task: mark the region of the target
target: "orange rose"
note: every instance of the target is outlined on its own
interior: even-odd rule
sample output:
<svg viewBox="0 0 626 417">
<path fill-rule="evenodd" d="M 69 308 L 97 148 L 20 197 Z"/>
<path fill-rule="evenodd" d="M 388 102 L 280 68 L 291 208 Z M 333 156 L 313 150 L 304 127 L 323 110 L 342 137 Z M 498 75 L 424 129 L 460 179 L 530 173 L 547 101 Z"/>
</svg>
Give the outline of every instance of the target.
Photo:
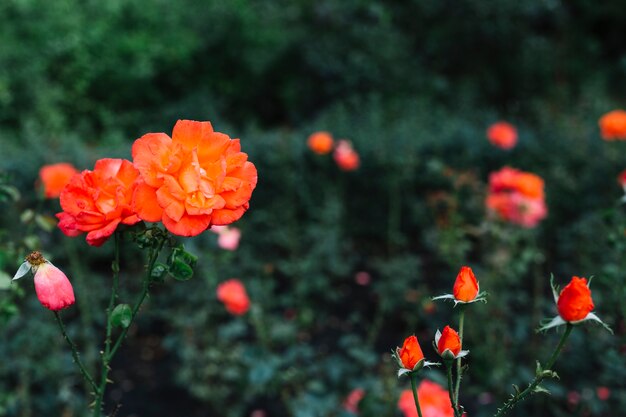
<svg viewBox="0 0 626 417">
<path fill-rule="evenodd" d="M 487 133 L 487 137 L 490 142 L 494 145 L 502 149 L 512 149 L 516 145 L 518 136 L 516 128 L 511 124 L 507 122 L 502 121 L 493 124 L 488 128 Z"/>
<path fill-rule="evenodd" d="M 242 282 L 236 279 L 230 279 L 217 286 L 217 297 L 225 306 L 228 312 L 235 315 L 243 315 L 249 310 L 250 302 L 246 290 Z"/>
<path fill-rule="evenodd" d="M 87 243 L 93 246 L 101 246 L 116 229 L 119 224 L 131 225 L 140 221 L 132 209 L 131 200 L 139 173 L 129 161 L 120 159 L 102 159 L 97 161 L 93 171 L 86 170 L 74 176 L 60 194 L 60 202 L 63 212 L 56 214 L 60 221 L 58 225 L 62 232 L 68 236 L 76 236 L 87 231 Z"/>
<path fill-rule="evenodd" d="M 611 140 L 615 139 L 626 140 L 626 111 L 622 110 L 614 110 L 604 115 L 600 118 L 599 123 L 602 138 L 606 140 Z"/>
<path fill-rule="evenodd" d="M 353 148 L 350 142 L 346 140 L 340 140 L 338 143 L 333 156 L 339 168 L 345 171 L 352 171 L 357 169 L 360 165 L 360 158 L 357 152 Z"/>
<path fill-rule="evenodd" d="M 478 295 L 479 289 L 477 281 L 471 268 L 467 266 L 462 266 L 458 274 L 453 287 L 453 295 L 456 300 L 462 302 L 470 302 L 475 300 Z"/>
<path fill-rule="evenodd" d="M 319 131 L 321 132 L 316 132 L 309 136 L 307 143 L 308 147 L 314 152 L 321 155 L 328 154 L 332 150 L 334 143 L 333 139 L 330 133 L 323 131 Z"/>
<path fill-rule="evenodd" d="M 399 362 L 403 368 L 411 371 L 416 369 L 424 360 L 424 356 L 420 346 L 417 339 L 415 335 L 413 335 L 406 338 L 401 349 L 397 348 L 396 352 Z"/>
<path fill-rule="evenodd" d="M 453 329 L 448 326 L 446 326 L 442 332 L 437 331 L 435 338 L 435 342 L 439 355 L 446 359 L 452 359 L 465 356 L 467 352 L 461 350 L 461 341 L 458 333 Z"/>
<path fill-rule="evenodd" d="M 133 207 L 141 219 L 152 222 L 162 221 L 166 228 L 174 234 L 184 236 L 196 236 L 212 225 L 227 225 L 239 219 L 248 208 L 251 195 L 257 183 L 257 171 L 254 165 L 247 160 L 247 154 L 241 152 L 239 139 L 230 139 L 227 135 L 213 131 L 210 122 L 199 122 L 180 119 L 173 128 L 172 138 L 163 133 L 149 133 L 136 140 L 132 148 L 133 161 L 142 178 L 133 197 Z"/>
<path fill-rule="evenodd" d="M 588 286 L 586 278 L 581 278 L 574 276 L 570 282 L 560 293 L 557 303 L 558 312 L 562 319 L 568 322 L 576 322 L 585 319 L 590 312 L 594 309 L 594 304 L 591 296 L 591 292 Z"/>
<path fill-rule="evenodd" d="M 47 198 L 55 198 L 59 197 L 64 187 L 68 184 L 70 180 L 78 171 L 69 163 L 57 163 L 59 164 L 46 165 L 41 168 L 39 172 L 39 177 L 44 189 L 44 196 Z"/>
</svg>

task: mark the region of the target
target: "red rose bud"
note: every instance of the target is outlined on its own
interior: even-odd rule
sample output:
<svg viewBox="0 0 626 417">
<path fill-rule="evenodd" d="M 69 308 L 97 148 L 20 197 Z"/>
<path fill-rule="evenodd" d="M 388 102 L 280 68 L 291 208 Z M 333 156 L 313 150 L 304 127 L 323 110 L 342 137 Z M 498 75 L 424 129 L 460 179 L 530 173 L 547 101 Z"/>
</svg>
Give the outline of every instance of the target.
<svg viewBox="0 0 626 417">
<path fill-rule="evenodd" d="M 455 330 L 448 326 L 446 326 L 442 332 L 437 331 L 435 338 L 435 343 L 436 349 L 441 357 L 445 359 L 454 359 L 465 356 L 469 351 L 461 351 L 462 344 L 459 335 Z"/>
<path fill-rule="evenodd" d="M 465 302 L 470 302 L 475 300 L 478 295 L 479 289 L 477 281 L 471 268 L 467 266 L 462 266 L 458 274 L 453 289 L 454 298 L 458 301 Z"/>
<path fill-rule="evenodd" d="M 57 311 L 73 305 L 75 301 L 72 285 L 66 275 L 58 268 L 44 258 L 40 252 L 32 252 L 20 267 L 12 280 L 19 279 L 31 270 L 34 272 L 34 281 L 36 293 L 39 300 L 43 306 L 53 311 Z"/>
<path fill-rule="evenodd" d="M 562 319 L 568 322 L 576 322 L 585 319 L 590 312 L 594 309 L 594 304 L 591 296 L 591 292 L 588 286 L 586 278 L 581 278 L 574 276 L 570 282 L 560 293 L 557 303 L 558 312 Z"/>
</svg>

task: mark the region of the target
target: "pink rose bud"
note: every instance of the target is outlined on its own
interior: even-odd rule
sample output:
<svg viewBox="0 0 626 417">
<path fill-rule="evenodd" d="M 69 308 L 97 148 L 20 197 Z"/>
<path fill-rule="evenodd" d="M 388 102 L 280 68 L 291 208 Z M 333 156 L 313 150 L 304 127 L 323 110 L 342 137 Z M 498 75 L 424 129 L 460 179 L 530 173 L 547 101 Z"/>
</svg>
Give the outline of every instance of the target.
<svg viewBox="0 0 626 417">
<path fill-rule="evenodd" d="M 32 270 L 34 274 L 34 280 L 36 293 L 39 300 L 43 306 L 53 311 L 61 310 L 74 304 L 75 300 L 73 289 L 69 280 L 65 274 L 58 268 L 44 258 L 40 252 L 35 251 L 26 257 L 25 261 L 18 270 L 12 280 L 16 280 L 22 277 Z"/>
</svg>

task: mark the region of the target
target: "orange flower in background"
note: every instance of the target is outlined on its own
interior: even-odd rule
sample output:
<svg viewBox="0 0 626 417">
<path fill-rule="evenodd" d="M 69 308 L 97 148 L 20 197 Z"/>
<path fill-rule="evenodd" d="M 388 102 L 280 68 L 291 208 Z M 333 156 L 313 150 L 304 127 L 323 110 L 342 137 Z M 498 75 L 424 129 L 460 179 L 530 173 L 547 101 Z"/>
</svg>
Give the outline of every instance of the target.
<svg viewBox="0 0 626 417">
<path fill-rule="evenodd" d="M 453 292 L 454 298 L 458 301 L 467 303 L 475 300 L 479 292 L 479 285 L 471 268 L 467 266 L 462 266 L 456 278 L 453 288 Z"/>
<path fill-rule="evenodd" d="M 357 152 L 353 149 L 352 145 L 349 141 L 345 140 L 339 140 L 334 152 L 333 156 L 339 168 L 345 171 L 352 171 L 357 169 L 360 165 L 360 158 Z"/>
<path fill-rule="evenodd" d="M 584 319 L 594 308 L 594 304 L 591 296 L 591 292 L 588 286 L 586 278 L 581 278 L 574 276 L 566 287 L 561 291 L 557 302 L 557 306 L 559 314 L 566 322 L 576 322 Z"/>
<path fill-rule="evenodd" d="M 459 334 L 449 326 L 445 326 L 443 332 L 436 331 L 435 342 L 439 355 L 446 359 L 454 359 L 466 356 L 469 351 L 461 351 L 461 342 Z"/>
<path fill-rule="evenodd" d="M 86 231 L 86 242 L 93 246 L 101 246 L 117 228 L 119 224 L 131 225 L 140 221 L 130 205 L 139 173 L 130 161 L 119 159 L 102 159 L 97 161 L 93 171 L 86 170 L 74 176 L 60 194 L 60 202 L 63 212 L 56 215 L 60 221 L 58 225 L 65 235 L 75 237 Z"/>
<path fill-rule="evenodd" d="M 529 228 L 534 227 L 547 216 L 547 208 L 545 204 L 544 182 L 542 178 L 535 174 L 521 171 L 510 167 L 505 167 L 500 170 L 490 174 L 489 181 L 489 193 L 485 201 L 488 211 L 503 220 Z"/>
<path fill-rule="evenodd" d="M 241 152 L 240 142 L 222 133 L 214 132 L 210 122 L 201 122 L 186 120 L 179 120 L 174 127 L 171 138 L 163 133 L 149 133 L 136 140 L 132 148 L 133 161 L 142 178 L 133 197 L 133 207 L 141 219 L 151 222 L 161 221 L 171 233 L 182 236 L 196 236 L 212 225 L 227 225 L 239 219 L 249 207 L 249 201 L 257 182 L 257 171 L 255 166 L 247 160 L 247 154 Z"/>
<path fill-rule="evenodd" d="M 626 140 L 626 111 L 617 109 L 605 114 L 598 121 L 602 138 L 606 140 L 613 140 L 617 139 L 622 140 Z"/>
<path fill-rule="evenodd" d="M 55 164 L 42 166 L 39 172 L 39 178 L 43 186 L 45 198 L 55 198 L 59 197 L 63 189 L 69 182 L 72 177 L 78 172 L 74 167 L 74 166 L 68 163 L 59 163 Z"/>
<path fill-rule="evenodd" d="M 422 380 L 418 386 L 417 393 L 422 413 L 422 417 L 453 417 L 454 413 L 451 404 L 448 391 L 438 384 L 428 380 Z M 415 405 L 412 391 L 408 389 L 401 393 L 398 403 L 398 409 L 402 412 L 405 417 L 419 417 Z"/>
<path fill-rule="evenodd" d="M 217 296 L 218 300 L 224 303 L 226 310 L 232 314 L 237 315 L 242 315 L 246 313 L 250 306 L 250 301 L 243 283 L 237 279 L 230 279 L 218 285 L 217 290 Z"/>
<path fill-rule="evenodd" d="M 35 290 L 40 303 L 45 307 L 53 311 L 58 311 L 74 304 L 75 299 L 72 285 L 66 275 L 58 268 L 44 258 L 40 252 L 35 251 L 26 257 L 25 261 L 20 267 L 13 278 L 14 281 L 22 277 L 32 270 L 34 277 Z"/>
<path fill-rule="evenodd" d="M 501 121 L 491 125 L 487 130 L 487 137 L 491 144 L 505 150 L 512 149 L 516 145 L 518 136 L 516 128 L 511 124 L 507 122 Z"/>
<path fill-rule="evenodd" d="M 327 154 L 331 152 L 333 148 L 334 141 L 330 133 L 325 131 L 319 131 L 321 132 L 316 132 L 309 136 L 307 143 L 308 147 L 315 153 L 321 155 Z"/>
</svg>

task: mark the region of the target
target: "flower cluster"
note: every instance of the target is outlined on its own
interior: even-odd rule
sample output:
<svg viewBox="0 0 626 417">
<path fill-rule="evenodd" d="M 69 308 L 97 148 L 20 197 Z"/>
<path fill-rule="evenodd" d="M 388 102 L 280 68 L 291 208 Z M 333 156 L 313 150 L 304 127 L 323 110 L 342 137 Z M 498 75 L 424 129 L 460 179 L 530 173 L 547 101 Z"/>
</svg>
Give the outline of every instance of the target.
<svg viewBox="0 0 626 417">
<path fill-rule="evenodd" d="M 345 171 L 352 171 L 358 169 L 360 165 L 360 159 L 359 155 L 354 149 L 351 142 L 344 139 L 338 140 L 336 144 L 331 134 L 325 131 L 319 131 L 310 135 L 307 141 L 307 145 L 311 151 L 319 155 L 325 155 L 331 152 L 334 148 L 333 157 L 338 167 Z"/>
<path fill-rule="evenodd" d="M 626 111 L 617 109 L 607 113 L 600 118 L 598 123 L 600 128 L 600 132 L 603 139 L 608 140 L 626 140 Z"/>
<path fill-rule="evenodd" d="M 171 233 L 181 236 L 196 236 L 213 225 L 227 225 L 239 219 L 249 207 L 249 201 L 257 182 L 257 170 L 241 150 L 239 140 L 230 138 L 222 133 L 214 132 L 210 123 L 185 120 L 179 120 L 174 127 L 171 138 L 163 133 L 149 133 L 136 140 L 132 148 L 133 162 L 120 159 L 104 159 L 97 161 L 93 171 L 87 170 L 73 176 L 60 194 L 60 201 L 63 211 L 57 215 L 60 229 L 68 236 L 75 236 L 86 232 L 89 245 L 99 246 L 107 240 L 120 224 L 131 225 L 140 221 L 161 222 Z"/>
<path fill-rule="evenodd" d="M 545 202 L 544 181 L 537 175 L 508 167 L 504 167 L 499 171 L 491 173 L 489 180 L 489 193 L 486 199 L 486 204 L 488 211 L 503 220 L 529 228 L 535 227 L 543 219 L 547 216 L 547 208 Z"/>
<path fill-rule="evenodd" d="M 501 121 L 493 124 L 488 128 L 486 134 L 488 139 L 491 144 L 502 149 L 508 150 L 513 148 L 517 143 L 518 136 L 516 128 L 511 124 L 505 121 Z"/>
</svg>

